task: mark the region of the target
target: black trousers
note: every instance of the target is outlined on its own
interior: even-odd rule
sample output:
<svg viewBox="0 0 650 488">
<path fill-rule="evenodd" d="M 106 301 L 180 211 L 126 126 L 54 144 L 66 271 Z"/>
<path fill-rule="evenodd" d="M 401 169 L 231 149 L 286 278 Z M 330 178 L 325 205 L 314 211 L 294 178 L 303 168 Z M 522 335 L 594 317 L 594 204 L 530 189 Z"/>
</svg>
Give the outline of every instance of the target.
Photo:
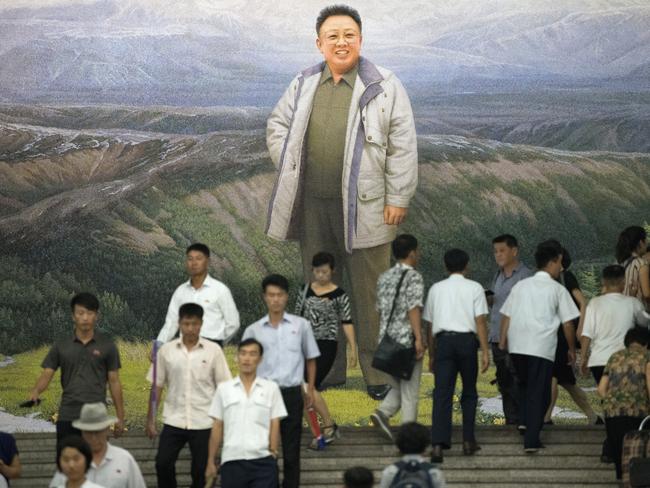
<svg viewBox="0 0 650 488">
<path fill-rule="evenodd" d="M 278 488 L 279 484 L 278 477 L 278 468 L 276 460 L 271 456 L 263 458 L 250 460 L 237 460 L 227 462 L 220 466 L 221 484 L 221 488 Z"/>
<path fill-rule="evenodd" d="M 513 364 L 508 352 L 500 349 L 497 343 L 491 343 L 491 347 L 493 359 L 496 369 L 496 378 L 499 391 L 502 397 L 502 402 L 505 419 L 507 424 L 517 425 L 519 421 L 518 414 L 518 391 L 515 372 Z"/>
<path fill-rule="evenodd" d="M 617 480 L 622 478 L 622 460 L 623 440 L 626 433 L 633 430 L 637 430 L 644 417 L 635 417 L 621 416 L 619 417 L 607 417 L 605 421 L 608 443 L 611 455 L 614 460 Z"/>
<path fill-rule="evenodd" d="M 463 420 L 463 440 L 467 442 L 475 441 L 474 429 L 478 396 L 476 386 L 478 371 L 478 342 L 475 335 L 471 333 L 461 334 L 451 334 L 442 332 L 436 336 L 435 364 L 435 384 L 433 396 L 432 429 L 432 445 L 441 445 L 445 448 L 451 448 L 452 417 L 453 398 L 457 377 L 460 372 L 462 383 L 462 392 L 460 400 Z"/>
<path fill-rule="evenodd" d="M 524 441 L 524 448 L 537 448 L 541 446 L 540 433 L 543 426 L 544 416 L 550 404 L 552 375 L 554 362 L 540 357 L 520 354 L 510 354 L 516 371 L 519 393 L 519 420 L 521 424 L 526 426 Z"/>
<path fill-rule="evenodd" d="M 283 477 L 282 488 L 299 488 L 300 482 L 300 446 L 302 431 L 302 423 L 304 402 L 300 385 L 295 387 L 281 388 L 281 392 L 288 416 L 281 420 L 280 426 L 283 455 Z"/>
<path fill-rule="evenodd" d="M 597 386 L 599 384 L 604 372 L 604 366 L 595 366 L 589 368 L 594 378 Z M 601 455 L 610 458 L 614 458 L 610 447 L 608 437 L 603 442 L 602 448 Z"/>
<path fill-rule="evenodd" d="M 56 422 L 56 431 L 57 445 L 65 438 L 71 435 L 76 435 L 81 437 L 81 430 L 77 429 L 72 426 L 72 421 L 66 421 L 60 420 Z"/>
<path fill-rule="evenodd" d="M 175 463 L 182 448 L 188 443 L 191 454 L 191 473 L 192 481 L 191 488 L 205 488 L 205 472 L 208 455 L 208 446 L 211 429 L 191 430 L 174 427 L 165 424 L 160 435 L 158 451 L 155 462 L 158 488 L 177 488 Z"/>
</svg>

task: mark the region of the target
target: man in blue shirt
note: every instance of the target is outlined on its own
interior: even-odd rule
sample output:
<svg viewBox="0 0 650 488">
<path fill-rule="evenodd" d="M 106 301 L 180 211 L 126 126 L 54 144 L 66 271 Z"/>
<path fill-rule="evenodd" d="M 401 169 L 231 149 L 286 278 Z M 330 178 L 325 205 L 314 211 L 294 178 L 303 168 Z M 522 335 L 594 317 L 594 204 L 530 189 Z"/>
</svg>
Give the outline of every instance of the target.
<svg viewBox="0 0 650 488">
<path fill-rule="evenodd" d="M 259 377 L 277 382 L 288 414 L 280 423 L 284 463 L 283 476 L 283 488 L 298 488 L 300 484 L 300 443 L 302 427 L 303 404 L 312 405 L 316 373 L 316 359 L 320 353 L 313 334 L 310 322 L 301 317 L 286 313 L 289 287 L 288 280 L 283 276 L 275 274 L 266 277 L 262 282 L 263 299 L 267 307 L 268 314 L 248 327 L 243 334 L 242 340 L 253 338 L 260 342 L 264 349 L 264 355 L 256 373 Z M 307 389 L 304 402 L 302 386 L 306 369 Z"/>
</svg>

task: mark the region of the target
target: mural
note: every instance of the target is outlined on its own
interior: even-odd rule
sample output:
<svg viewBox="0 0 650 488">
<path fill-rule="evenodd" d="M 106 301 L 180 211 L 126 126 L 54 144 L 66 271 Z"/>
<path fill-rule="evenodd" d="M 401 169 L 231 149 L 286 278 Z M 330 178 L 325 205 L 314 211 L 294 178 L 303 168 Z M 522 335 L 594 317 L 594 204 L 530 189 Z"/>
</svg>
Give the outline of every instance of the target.
<svg viewBox="0 0 650 488">
<path fill-rule="evenodd" d="M 0 353 L 26 350 L 69 330 L 68 298 L 82 288 L 99 294 L 103 307 L 102 327 L 129 339 L 151 339 L 162 323 L 168 299 L 184 276 L 183 250 L 191 241 L 204 241 L 214 250 L 213 273 L 231 286 L 245 325 L 260 313 L 259 280 L 267 271 L 286 273 L 295 285 L 300 282 L 297 246 L 266 239 L 263 228 L 274 172 L 266 151 L 264 132 L 266 116 L 296 72 L 321 60 L 315 43 L 314 20 L 324 1 L 162 0 L 1 0 L 0 13 Z M 423 271 L 429 283 L 443 276 L 441 257 L 447 247 L 460 246 L 470 252 L 474 278 L 487 282 L 494 273 L 490 241 L 495 234 L 508 231 L 520 237 L 528 262 L 533 244 L 546 237 L 558 237 L 571 251 L 588 286 L 595 286 L 593 271 L 612 259 L 617 233 L 625 226 L 650 221 L 650 8 L 646 0 L 484 0 L 373 2 L 349 2 L 360 11 L 364 24 L 363 55 L 397 73 L 411 95 L 419 134 L 420 184 L 405 229 L 422 239 Z"/>
</svg>

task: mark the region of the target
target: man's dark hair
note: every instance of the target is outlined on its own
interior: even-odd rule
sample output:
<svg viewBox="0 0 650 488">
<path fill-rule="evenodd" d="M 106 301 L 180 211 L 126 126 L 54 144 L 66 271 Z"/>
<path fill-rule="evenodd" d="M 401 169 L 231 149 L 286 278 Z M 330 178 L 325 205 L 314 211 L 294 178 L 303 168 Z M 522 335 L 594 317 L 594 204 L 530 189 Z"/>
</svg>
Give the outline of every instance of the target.
<svg viewBox="0 0 650 488">
<path fill-rule="evenodd" d="M 182 320 L 184 318 L 191 318 L 195 317 L 203 320 L 204 311 L 203 307 L 195 303 L 184 303 L 179 309 L 179 320 Z"/>
<path fill-rule="evenodd" d="M 206 257 L 210 258 L 210 251 L 208 246 L 202 243 L 194 243 L 187 247 L 186 251 L 186 255 L 190 253 L 192 251 L 197 251 L 203 253 Z"/>
<path fill-rule="evenodd" d="M 604 268 L 602 272 L 602 281 L 609 285 L 614 285 L 619 284 L 625 280 L 625 268 L 619 265 L 609 265 Z"/>
<path fill-rule="evenodd" d="M 401 234 L 394 239 L 391 245 L 393 256 L 397 259 L 406 259 L 411 251 L 415 251 L 418 247 L 418 243 L 417 239 L 413 236 L 409 234 Z"/>
<path fill-rule="evenodd" d="M 509 234 L 503 234 L 494 238 L 492 241 L 493 244 L 501 243 L 505 243 L 509 248 L 518 248 L 518 240 L 513 235 Z"/>
<path fill-rule="evenodd" d="M 84 457 L 86 461 L 85 472 L 87 472 L 91 466 L 93 458 L 92 452 L 90 447 L 86 441 L 81 436 L 72 434 L 66 437 L 57 446 L 56 453 L 56 461 L 58 469 L 62 472 L 60 459 L 62 452 L 65 448 L 73 448 L 78 450 Z"/>
<path fill-rule="evenodd" d="M 451 273 L 457 273 L 461 272 L 466 269 L 470 259 L 468 254 L 463 250 L 455 248 L 447 251 L 444 256 L 444 263 L 447 270 Z"/>
<path fill-rule="evenodd" d="M 549 263 L 557 258 L 562 255 L 562 250 L 552 245 L 544 245 L 540 244 L 537 248 L 535 254 L 535 260 L 537 268 L 541 270 L 546 267 Z"/>
<path fill-rule="evenodd" d="M 335 268 L 335 259 L 333 255 L 327 252 L 319 252 L 313 256 L 312 261 L 312 267 L 319 267 L 323 265 L 328 264 L 332 270 Z"/>
<path fill-rule="evenodd" d="M 260 356 L 264 355 L 263 354 L 264 349 L 262 344 L 257 340 L 256 339 L 251 337 L 243 340 L 238 344 L 238 351 L 242 349 L 244 347 L 251 345 L 257 345 L 259 350 Z"/>
<path fill-rule="evenodd" d="M 628 259 L 636 249 L 641 241 L 645 240 L 647 238 L 647 234 L 644 228 L 639 226 L 630 226 L 623 230 L 620 235 L 616 247 L 616 258 L 618 263 L 622 263 Z"/>
<path fill-rule="evenodd" d="M 289 283 L 286 277 L 282 275 L 278 274 L 271 274 L 264 278 L 262 282 L 262 292 L 265 293 L 268 286 L 276 286 L 282 289 L 288 293 L 289 291 Z"/>
<path fill-rule="evenodd" d="M 647 347 L 650 339 L 648 329 L 644 327 L 635 327 L 627 331 L 624 339 L 624 343 L 625 347 L 629 347 L 630 345 L 634 343 Z"/>
<path fill-rule="evenodd" d="M 570 254 L 566 248 L 563 248 L 562 253 L 562 266 L 565 272 L 566 271 L 570 268 L 570 267 L 572 263 L 572 259 Z"/>
<path fill-rule="evenodd" d="M 77 294 L 71 299 L 70 305 L 73 312 L 76 305 L 82 306 L 88 310 L 97 312 L 99 309 L 99 302 L 96 296 L 90 293 L 86 292 L 82 292 Z"/>
<path fill-rule="evenodd" d="M 396 437 L 395 443 L 401 454 L 405 455 L 410 454 L 421 454 L 426 450 L 430 440 L 430 431 L 424 426 L 416 422 L 407 422 L 400 427 Z"/>
<path fill-rule="evenodd" d="M 374 476 L 371 470 L 365 467 L 359 466 L 348 468 L 343 474 L 344 484 L 346 488 L 372 488 L 374 484 Z"/>
<path fill-rule="evenodd" d="M 340 4 L 336 4 L 324 8 L 320 11 L 316 21 L 316 31 L 317 35 L 320 35 L 320 29 L 322 25 L 329 17 L 342 15 L 351 17 L 359 27 L 359 33 L 362 29 L 362 23 L 361 18 L 357 10 L 346 5 Z"/>
</svg>

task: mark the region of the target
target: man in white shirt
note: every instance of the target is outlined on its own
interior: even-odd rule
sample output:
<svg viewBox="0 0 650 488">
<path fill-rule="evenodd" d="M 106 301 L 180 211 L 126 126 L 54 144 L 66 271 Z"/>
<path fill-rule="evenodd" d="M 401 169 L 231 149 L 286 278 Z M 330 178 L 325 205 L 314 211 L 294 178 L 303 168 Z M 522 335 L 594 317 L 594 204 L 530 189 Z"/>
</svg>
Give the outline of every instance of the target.
<svg viewBox="0 0 650 488">
<path fill-rule="evenodd" d="M 110 428 L 116 421 L 116 417 L 109 417 L 104 402 L 83 404 L 79 419 L 72 422 L 74 428 L 81 430 L 82 436 L 91 448 L 93 458 L 92 463 L 86 474 L 86 479 L 105 488 L 147 488 L 138 464 L 130 453 L 126 450 L 108 443 Z M 67 477 L 58 470 L 49 484 L 50 488 L 66 485 Z"/>
<path fill-rule="evenodd" d="M 278 474 L 277 459 L 280 436 L 280 422 L 287 414 L 279 388 L 275 382 L 256 377 L 256 369 L 262 359 L 264 350 L 262 344 L 255 339 L 249 337 L 238 345 L 237 362 L 239 369 L 239 376 L 229 381 L 220 384 L 214 397 L 209 413 L 214 420 L 210 440 L 206 478 L 214 477 L 220 463 L 221 485 L 230 488 L 278 488 Z"/>
<path fill-rule="evenodd" d="M 602 276 L 602 290 L 601 295 L 592 299 L 587 307 L 583 330 L 580 340 L 583 354 L 582 369 L 583 374 L 587 375 L 589 369 L 598 385 L 606 364 L 612 354 L 625 348 L 624 343 L 625 333 L 636 325 L 648 327 L 650 320 L 644 312 L 643 304 L 635 297 L 623 295 L 625 284 L 625 269 L 619 265 L 611 265 L 604 268 Z"/>
<path fill-rule="evenodd" d="M 300 446 L 302 427 L 303 406 L 312 406 L 316 372 L 316 359 L 320 353 L 314 337 L 310 322 L 303 318 L 285 312 L 288 300 L 289 282 L 284 276 L 274 274 L 266 277 L 262 282 L 263 298 L 268 310 L 268 314 L 245 329 L 242 339 L 254 338 L 263 345 L 265 353 L 257 371 L 259 377 L 277 382 L 288 414 L 280 423 L 283 454 L 283 488 L 298 488 L 300 484 Z M 307 381 L 307 390 L 303 401 L 303 381 Z"/>
<path fill-rule="evenodd" d="M 508 350 L 515 367 L 519 391 L 519 420 L 523 429 L 525 425 L 524 447 L 525 453 L 534 453 L 543 447 L 540 437 L 544 416 L 550 402 L 552 373 L 557 343 L 557 327 L 561 322 L 569 347 L 568 357 L 571 364 L 575 362 L 575 337 L 572 320 L 579 317 L 580 313 L 566 288 L 557 281 L 562 269 L 562 253 L 557 247 L 540 245 L 536 249 L 535 258 L 538 271 L 533 277 L 522 280 L 514 286 L 506 302 L 501 309 L 502 320 L 499 347 L 503 350 Z"/>
<path fill-rule="evenodd" d="M 208 456 L 208 445 L 212 423 L 208 412 L 218 384 L 232 378 L 223 351 L 217 344 L 200 337 L 203 312 L 202 306 L 192 303 L 182 304 L 179 310 L 179 325 L 182 336 L 162 346 L 148 374 L 148 380 L 152 382 L 152 394 L 157 399 L 161 398 L 163 387 L 167 387 L 163 413 L 163 429 L 161 433 L 156 460 L 156 469 L 158 488 L 176 488 L 175 463 L 179 453 L 185 444 L 189 443 L 192 460 L 191 468 L 192 488 L 204 488 L 206 467 Z M 156 424 L 157 402 L 149 402 L 146 433 L 152 439 L 157 435 Z"/>
<path fill-rule="evenodd" d="M 442 450 L 451 448 L 452 412 L 452 402 L 457 376 L 460 372 L 463 387 L 460 401 L 463 415 L 463 451 L 465 455 L 472 455 L 481 448 L 476 442 L 474 430 L 478 395 L 476 387 L 478 372 L 478 356 L 477 351 L 480 344 L 481 352 L 481 374 L 488 370 L 489 358 L 487 322 L 488 306 L 483 288 L 480 284 L 465 277 L 469 271 L 469 255 L 461 249 L 451 249 L 445 253 L 444 260 L 445 265 L 450 277 L 433 285 L 428 293 L 423 316 L 424 321 L 429 324 L 429 369 L 435 376 L 435 386 L 433 396 L 431 463 L 440 463 L 443 459 Z"/>
<path fill-rule="evenodd" d="M 164 325 L 158 335 L 157 339 L 161 344 L 171 341 L 175 336 L 178 330 L 178 313 L 180 306 L 186 303 L 197 303 L 204 309 L 203 324 L 201 331 L 201 337 L 217 343 L 222 347 L 226 341 L 236 333 L 240 325 L 239 314 L 230 291 L 225 284 L 215 279 L 208 274 L 210 251 L 206 244 L 196 243 L 189 246 L 186 251 L 186 266 L 190 279 L 177 288 L 171 298 Z"/>
</svg>

